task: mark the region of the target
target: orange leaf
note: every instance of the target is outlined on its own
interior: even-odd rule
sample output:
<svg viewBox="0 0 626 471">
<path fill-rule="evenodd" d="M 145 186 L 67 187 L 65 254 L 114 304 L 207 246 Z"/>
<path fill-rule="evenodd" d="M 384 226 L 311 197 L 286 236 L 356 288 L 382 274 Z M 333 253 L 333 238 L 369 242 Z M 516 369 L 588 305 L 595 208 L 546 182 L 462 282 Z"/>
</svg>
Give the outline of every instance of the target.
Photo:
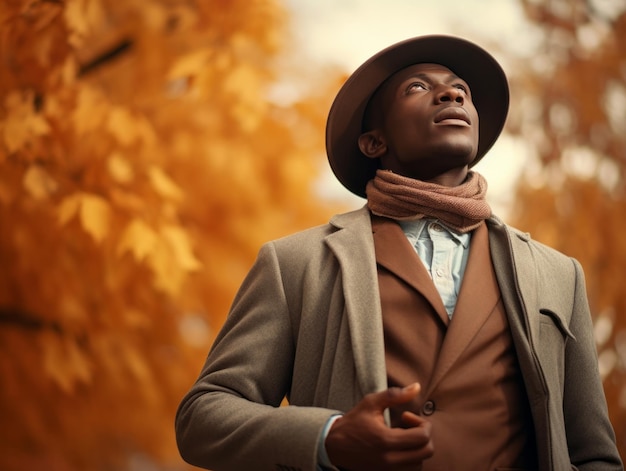
<svg viewBox="0 0 626 471">
<path fill-rule="evenodd" d="M 128 160 L 123 157 L 120 152 L 114 152 L 109 158 L 107 162 L 108 166 L 108 170 L 110 174 L 114 180 L 120 183 L 129 183 L 133 180 L 134 176 L 133 169 Z"/>
<path fill-rule="evenodd" d="M 48 173 L 45 169 L 38 165 L 31 165 L 26 172 L 22 182 L 24 187 L 32 197 L 38 200 L 45 199 L 55 192 L 58 186 L 56 182 Z"/>
<path fill-rule="evenodd" d="M 50 128 L 46 120 L 40 115 L 35 112 L 33 103 L 35 94 L 31 92 L 21 93 L 14 91 L 5 96 L 5 107 L 7 111 L 7 115 L 4 122 L 3 137 L 8 150 L 11 153 L 18 150 L 27 143 L 36 137 L 50 132 Z"/>
<path fill-rule="evenodd" d="M 200 261 L 194 256 L 188 236 L 186 232 L 181 227 L 173 225 L 167 225 L 162 230 L 163 239 L 168 243 L 179 266 L 186 271 L 194 271 L 199 269 L 202 265 Z"/>
<path fill-rule="evenodd" d="M 111 110 L 107 122 L 107 127 L 111 133 L 118 141 L 121 145 L 131 145 L 137 138 L 137 127 L 134 119 L 131 113 L 127 109 L 120 107 L 116 107 Z"/>
<path fill-rule="evenodd" d="M 193 76 L 205 70 L 207 62 L 212 54 L 212 51 L 205 49 L 192 52 L 181 57 L 174 62 L 167 74 L 168 79 L 172 80 L 185 77 Z"/>
<path fill-rule="evenodd" d="M 45 352 L 43 356 L 43 369 L 55 382 L 61 389 L 68 393 L 72 393 L 77 383 L 81 382 L 85 383 L 90 381 L 92 375 L 91 366 L 85 355 L 71 337 L 63 337 L 56 333 L 52 332 L 42 332 L 42 346 Z"/>
<path fill-rule="evenodd" d="M 150 252 L 148 260 L 154 273 L 156 286 L 169 294 L 174 295 L 178 292 L 187 274 L 192 271 L 198 270 L 202 266 L 201 263 L 193 254 L 188 236 L 184 230 L 178 226 L 172 225 L 165 225 L 160 232 L 161 236 L 153 251 Z"/>
<path fill-rule="evenodd" d="M 83 228 L 93 237 L 96 242 L 101 242 L 109 232 L 111 216 L 111 210 L 109 202 L 103 198 L 95 195 L 88 194 L 84 194 L 81 199 L 81 205 L 80 218 Z"/>
<path fill-rule="evenodd" d="M 154 250 L 157 242 L 157 236 L 153 229 L 140 219 L 133 219 L 128 225 L 124 231 L 118 244 L 117 251 L 120 255 L 129 250 L 139 262 L 142 260 L 150 253 Z"/>
<path fill-rule="evenodd" d="M 64 225 L 68 223 L 76 214 L 80 206 L 80 194 L 75 194 L 64 198 L 60 204 L 57 211 L 58 215 L 58 221 L 60 225 Z"/>
<path fill-rule="evenodd" d="M 77 104 L 72 117 L 77 134 L 80 135 L 88 131 L 99 129 L 105 120 L 109 108 L 107 103 L 101 93 L 97 90 L 89 86 L 81 86 L 78 92 L 77 100 Z"/>
<path fill-rule="evenodd" d="M 151 166 L 148 171 L 149 178 L 152 185 L 159 195 L 166 199 L 170 199 L 175 201 L 179 201 L 182 199 L 183 193 L 180 187 L 160 168 L 155 166 Z"/>
<path fill-rule="evenodd" d="M 149 253 L 148 260 L 150 266 L 154 274 L 156 287 L 174 297 L 179 291 L 185 276 L 185 272 L 176 261 L 171 248 L 163 239 L 159 239 L 153 250 Z"/>
<path fill-rule="evenodd" d="M 155 141 L 154 131 L 148 122 L 141 116 L 134 116 L 130 110 L 122 107 L 113 107 L 110 112 L 106 124 L 107 128 L 120 144 L 124 146 L 128 146 L 140 140 L 149 144 Z"/>
</svg>

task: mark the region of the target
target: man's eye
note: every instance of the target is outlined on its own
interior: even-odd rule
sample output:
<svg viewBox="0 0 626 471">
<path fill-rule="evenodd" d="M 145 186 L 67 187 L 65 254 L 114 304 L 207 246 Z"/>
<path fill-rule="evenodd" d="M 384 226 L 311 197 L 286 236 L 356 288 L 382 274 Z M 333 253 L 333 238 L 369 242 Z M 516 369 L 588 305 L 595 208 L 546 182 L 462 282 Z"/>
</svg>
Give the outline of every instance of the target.
<svg viewBox="0 0 626 471">
<path fill-rule="evenodd" d="M 466 93 L 468 93 L 468 90 L 466 86 L 462 84 L 456 84 L 455 87 L 456 88 Z"/>
<path fill-rule="evenodd" d="M 426 85 L 420 82 L 415 82 L 413 83 L 412 83 L 408 86 L 407 91 L 423 90 L 427 90 L 427 89 Z"/>
</svg>

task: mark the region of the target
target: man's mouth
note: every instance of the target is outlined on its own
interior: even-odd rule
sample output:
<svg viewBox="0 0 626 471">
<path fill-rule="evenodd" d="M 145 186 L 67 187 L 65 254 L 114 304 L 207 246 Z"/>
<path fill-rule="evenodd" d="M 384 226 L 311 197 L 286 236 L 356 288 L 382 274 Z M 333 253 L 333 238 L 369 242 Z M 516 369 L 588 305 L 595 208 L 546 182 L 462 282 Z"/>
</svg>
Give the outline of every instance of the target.
<svg viewBox="0 0 626 471">
<path fill-rule="evenodd" d="M 442 110 L 436 114 L 434 122 L 438 124 L 453 124 L 466 126 L 471 125 L 471 121 L 465 109 L 458 107 L 447 107 Z"/>
</svg>

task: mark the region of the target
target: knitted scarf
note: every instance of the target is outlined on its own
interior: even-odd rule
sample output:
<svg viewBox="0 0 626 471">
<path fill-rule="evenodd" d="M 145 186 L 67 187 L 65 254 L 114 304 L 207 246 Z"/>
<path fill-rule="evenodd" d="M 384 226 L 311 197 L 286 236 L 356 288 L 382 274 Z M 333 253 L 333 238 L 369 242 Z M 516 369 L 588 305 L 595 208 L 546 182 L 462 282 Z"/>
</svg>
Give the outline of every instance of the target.
<svg viewBox="0 0 626 471">
<path fill-rule="evenodd" d="M 367 204 L 373 214 L 398 220 L 411 220 L 429 217 L 436 218 L 452 229 L 462 233 L 468 232 L 479 226 L 481 222 L 491 216 L 491 209 L 485 199 L 487 188 L 487 183 L 483 176 L 470 170 L 465 181 L 459 186 L 449 187 L 405 177 L 386 170 L 378 170 L 375 177 L 369 181 L 366 188 Z"/>
</svg>

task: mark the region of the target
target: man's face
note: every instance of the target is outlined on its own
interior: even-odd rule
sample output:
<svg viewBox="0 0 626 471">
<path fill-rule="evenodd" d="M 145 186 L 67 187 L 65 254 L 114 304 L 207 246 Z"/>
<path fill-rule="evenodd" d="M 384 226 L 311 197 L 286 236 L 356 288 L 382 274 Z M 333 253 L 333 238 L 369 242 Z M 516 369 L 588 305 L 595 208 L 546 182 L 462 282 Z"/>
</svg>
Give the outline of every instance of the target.
<svg viewBox="0 0 626 471">
<path fill-rule="evenodd" d="M 437 64 L 417 64 L 404 69 L 392 76 L 375 97 L 369 115 L 369 122 L 384 144 L 384 152 L 379 155 L 383 167 L 406 176 L 423 180 L 430 180 L 453 169 L 464 168 L 472 162 L 477 154 L 479 137 L 479 120 L 477 111 L 473 104 L 468 84 L 445 67 Z"/>
</svg>

